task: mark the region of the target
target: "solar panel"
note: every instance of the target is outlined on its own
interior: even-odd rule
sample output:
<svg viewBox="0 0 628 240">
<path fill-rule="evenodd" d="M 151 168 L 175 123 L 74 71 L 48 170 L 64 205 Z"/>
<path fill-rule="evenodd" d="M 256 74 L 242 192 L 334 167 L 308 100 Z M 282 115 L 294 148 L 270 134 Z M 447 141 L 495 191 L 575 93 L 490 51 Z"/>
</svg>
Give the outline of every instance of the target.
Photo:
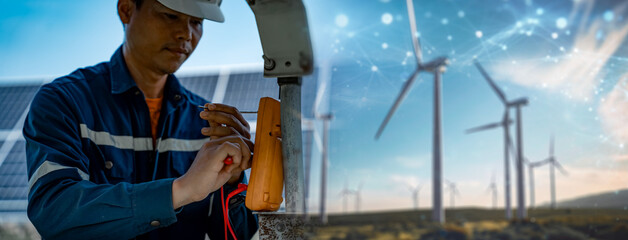
<svg viewBox="0 0 628 240">
<path fill-rule="evenodd" d="M 34 95 L 40 86 L 38 85 L 32 85 L 28 86 L 18 86 L 0 87 L 0 109 L 3 109 L 0 112 L 0 129 L 12 129 L 18 120 L 22 115 L 34 96 Z"/>
<path fill-rule="evenodd" d="M 2 165 L 0 165 L 0 200 L 23 200 L 27 199 L 28 189 L 28 182 L 26 166 L 25 145 L 25 141 L 17 141 L 10 152 Z"/>
<path fill-rule="evenodd" d="M 273 78 L 264 78 L 262 72 L 255 73 L 237 73 L 230 76 L 229 81 L 223 103 L 233 106 L 242 111 L 257 111 L 259 103 L 259 99 L 263 97 L 270 97 L 278 99 L 279 92 L 279 88 L 277 84 L 277 80 Z M 245 116 L 247 120 L 251 118 L 251 116 Z"/>
<path fill-rule="evenodd" d="M 216 86 L 217 81 L 218 79 L 218 75 L 201 75 L 197 76 L 191 76 L 183 77 L 179 78 L 181 85 L 192 92 L 210 101 L 212 100 Z"/>
</svg>

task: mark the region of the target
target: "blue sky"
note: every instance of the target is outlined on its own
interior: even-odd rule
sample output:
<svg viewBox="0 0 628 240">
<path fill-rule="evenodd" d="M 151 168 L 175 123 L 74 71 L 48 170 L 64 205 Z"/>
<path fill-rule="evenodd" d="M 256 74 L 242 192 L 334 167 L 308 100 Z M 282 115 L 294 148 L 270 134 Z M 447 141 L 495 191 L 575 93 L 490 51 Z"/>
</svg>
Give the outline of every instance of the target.
<svg viewBox="0 0 628 240">
<path fill-rule="evenodd" d="M 446 54 L 453 61 L 443 78 L 443 126 L 444 178 L 457 183 L 461 196 L 456 199 L 456 206 L 490 206 L 490 196 L 484 193 L 494 173 L 500 195 L 498 205 L 503 206 L 503 170 L 502 131 L 498 129 L 467 135 L 464 129 L 501 120 L 504 108 L 471 62 L 477 57 L 510 99 L 527 96 L 531 103 L 523 109 L 524 153 L 531 161 L 547 158 L 550 135 L 556 135 L 556 157 L 569 172 L 569 176 L 557 175 L 558 200 L 603 191 L 628 188 L 628 129 L 624 126 L 628 116 L 627 57 L 625 4 L 614 1 L 596 1 L 468 0 L 416 0 L 414 4 L 425 60 Z M 328 205 L 331 211 L 342 211 L 339 194 L 346 181 L 351 189 L 362 183 L 362 209 L 373 210 L 411 208 L 412 200 L 406 185 L 424 184 L 420 194 L 420 207 L 431 206 L 432 76 L 422 74 L 378 141 L 374 140 L 375 132 L 415 65 L 405 0 L 306 0 L 316 61 L 332 63 L 330 98 L 330 108 L 335 117 L 332 121 Z M 81 67 L 108 60 L 123 39 L 122 27 L 116 14 L 115 1 L 30 1 L 6 1 L 0 13 L 0 33 L 5 37 L 0 40 L 4 50 L 0 60 L 0 78 L 3 82 L 30 76 L 61 76 Z M 225 1 L 223 8 L 226 18 L 225 24 L 205 22 L 204 36 L 192 57 L 184 65 L 182 69 L 213 65 L 259 63 L 262 53 L 253 14 L 244 1 Z M 536 204 L 549 202 L 548 167 L 535 170 Z M 320 154 L 314 153 L 310 206 L 317 210 L 318 200 Z M 449 196 L 446 190 L 445 207 L 449 206 Z"/>
</svg>

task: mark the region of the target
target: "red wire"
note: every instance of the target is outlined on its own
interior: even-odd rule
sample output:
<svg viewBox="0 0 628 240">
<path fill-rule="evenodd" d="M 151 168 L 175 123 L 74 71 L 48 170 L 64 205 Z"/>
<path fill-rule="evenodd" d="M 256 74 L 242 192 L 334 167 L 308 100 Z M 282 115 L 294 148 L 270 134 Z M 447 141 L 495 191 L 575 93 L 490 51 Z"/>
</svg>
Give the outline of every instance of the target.
<svg viewBox="0 0 628 240">
<path fill-rule="evenodd" d="M 241 184 L 238 184 L 238 188 L 230 193 L 227 197 L 226 201 L 225 202 L 223 189 L 221 186 L 221 201 L 223 212 L 223 217 L 225 225 L 224 231 L 225 233 L 225 240 L 228 240 L 228 234 L 227 229 L 228 229 L 234 239 L 237 240 L 237 238 L 230 223 L 229 219 L 228 210 L 229 210 L 228 205 L 229 199 L 234 196 L 242 192 L 247 190 L 248 185 L 239 183 Z"/>
<path fill-rule="evenodd" d="M 228 220 L 228 216 L 229 215 L 225 214 L 225 209 L 224 192 L 223 187 L 221 187 L 221 204 L 223 215 L 224 228 L 225 236 L 225 240 L 228 240 L 227 230 Z"/>
</svg>

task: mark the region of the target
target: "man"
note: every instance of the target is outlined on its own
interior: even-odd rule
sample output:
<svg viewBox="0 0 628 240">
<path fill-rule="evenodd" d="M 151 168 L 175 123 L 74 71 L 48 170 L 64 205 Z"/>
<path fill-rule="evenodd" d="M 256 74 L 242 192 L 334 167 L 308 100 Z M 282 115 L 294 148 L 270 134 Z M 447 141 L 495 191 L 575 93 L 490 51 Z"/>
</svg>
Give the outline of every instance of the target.
<svg viewBox="0 0 628 240">
<path fill-rule="evenodd" d="M 125 41 L 108 62 L 81 69 L 43 86 L 35 96 L 23 130 L 26 143 L 29 190 L 28 216 L 44 239 L 204 239 L 206 233 L 212 239 L 224 239 L 226 234 L 221 203 L 221 186 L 225 197 L 244 180 L 243 170 L 249 169 L 253 144 L 250 140 L 249 126 L 237 109 L 222 104 L 212 104 L 183 88 L 173 74 L 195 49 L 202 35 L 203 18 L 218 21 L 223 21 L 219 0 L 118 0 L 117 9 L 125 31 Z M 241 204 L 229 205 L 229 219 L 238 239 L 249 239 L 257 228 L 257 219 Z M 224 159 L 232 157 L 233 164 L 225 164 Z M 208 110 L 203 110 L 197 107 L 204 104 Z"/>
</svg>

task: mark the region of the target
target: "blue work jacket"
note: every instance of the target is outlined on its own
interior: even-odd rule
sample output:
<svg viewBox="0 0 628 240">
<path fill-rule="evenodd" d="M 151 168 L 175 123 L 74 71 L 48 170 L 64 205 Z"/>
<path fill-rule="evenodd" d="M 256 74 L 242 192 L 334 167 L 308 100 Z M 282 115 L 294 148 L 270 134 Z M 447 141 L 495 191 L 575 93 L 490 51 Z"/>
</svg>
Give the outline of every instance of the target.
<svg viewBox="0 0 628 240">
<path fill-rule="evenodd" d="M 174 179 L 184 174 L 191 165 L 198 151 L 209 139 L 200 133 L 201 128 L 209 126 L 207 122 L 199 117 L 201 109 L 196 106 L 209 102 L 182 87 L 174 75 L 169 75 L 165 86 L 156 142 L 153 146 L 149 111 L 144 96 L 130 75 L 122 53 L 120 47 L 108 62 L 81 69 L 41 87 L 32 102 L 23 130 L 26 143 L 27 166 L 29 179 L 28 216 L 40 234 L 45 239 L 204 239 L 206 232 L 211 239 L 224 239 L 223 217 L 219 191 L 212 193 L 205 200 L 187 205 L 180 209 L 172 209 L 172 184 Z M 250 239 L 257 229 L 257 218 L 241 204 L 229 211 L 231 221 L 239 240 Z M 225 197 L 235 186 L 224 185 Z"/>
</svg>

